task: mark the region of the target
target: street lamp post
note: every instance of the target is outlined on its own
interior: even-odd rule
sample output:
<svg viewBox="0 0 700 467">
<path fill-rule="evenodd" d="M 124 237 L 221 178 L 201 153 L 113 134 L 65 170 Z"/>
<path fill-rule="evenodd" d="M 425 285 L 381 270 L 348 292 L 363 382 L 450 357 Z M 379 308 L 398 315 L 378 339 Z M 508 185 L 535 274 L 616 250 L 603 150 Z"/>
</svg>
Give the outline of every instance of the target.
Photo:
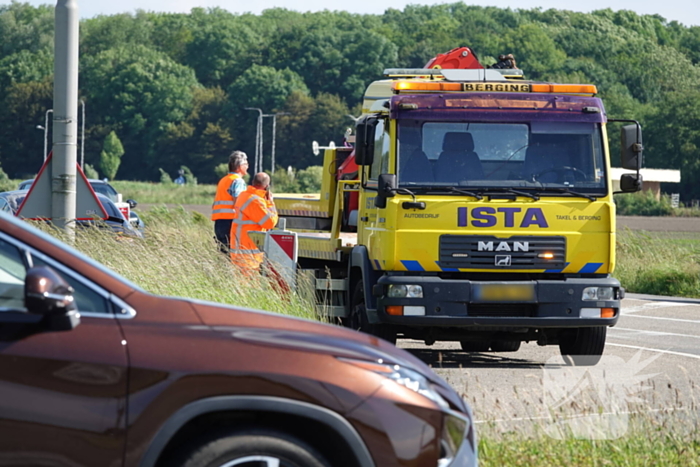
<svg viewBox="0 0 700 467">
<path fill-rule="evenodd" d="M 262 117 L 272 117 L 272 137 L 271 160 L 271 174 L 274 174 L 275 170 L 275 159 L 276 137 L 276 117 L 279 115 L 290 115 L 290 113 L 284 112 L 280 112 L 273 114 L 266 114 Z"/>
<path fill-rule="evenodd" d="M 37 125 L 37 128 L 45 130 L 44 131 L 44 147 L 43 158 L 45 162 L 47 158 L 48 142 L 48 132 L 49 124 L 48 126 L 49 118 L 49 114 L 53 112 L 53 109 L 48 109 L 45 114 L 45 125 L 42 127 L 41 125 Z"/>
<path fill-rule="evenodd" d="M 256 108 L 246 107 L 245 110 L 254 110 L 258 112 L 257 128 L 256 133 L 256 137 L 255 156 L 253 168 L 254 174 L 261 171 L 262 165 L 262 158 L 263 146 L 262 142 L 263 138 L 262 131 L 262 126 L 263 112 L 260 108 Z M 260 159 L 260 163 L 258 162 Z"/>
<path fill-rule="evenodd" d="M 82 118 L 81 145 L 81 161 L 80 166 L 83 171 L 84 169 L 84 152 L 85 130 L 85 103 L 83 99 L 79 99 L 82 107 Z"/>
</svg>

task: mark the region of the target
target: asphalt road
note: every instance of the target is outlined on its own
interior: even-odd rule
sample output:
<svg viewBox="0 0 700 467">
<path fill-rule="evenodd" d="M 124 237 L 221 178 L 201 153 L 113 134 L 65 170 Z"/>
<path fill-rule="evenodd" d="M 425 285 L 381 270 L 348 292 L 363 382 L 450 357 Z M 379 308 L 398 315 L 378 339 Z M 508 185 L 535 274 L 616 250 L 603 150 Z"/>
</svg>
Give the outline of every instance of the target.
<svg viewBox="0 0 700 467">
<path fill-rule="evenodd" d="M 568 367 L 560 355 L 558 346 L 539 346 L 535 343 L 522 344 L 520 351 L 508 353 L 464 353 L 457 342 L 440 342 L 429 347 L 418 341 L 400 339 L 397 345 L 412 352 L 427 363 L 473 406 L 477 423 L 499 431 L 526 430 L 535 426 L 549 430 L 558 427 L 562 420 L 577 420 L 579 430 L 590 429 L 584 421 L 598 417 L 593 423 L 602 438 L 616 438 L 631 413 L 647 414 L 651 420 L 673 420 L 683 425 L 689 416 L 697 423 L 700 411 L 700 300 L 677 299 L 630 294 L 624 301 L 621 316 L 617 326 L 609 328 L 604 356 L 598 365 L 590 367 Z M 608 417 L 602 426 L 600 416 Z"/>
</svg>

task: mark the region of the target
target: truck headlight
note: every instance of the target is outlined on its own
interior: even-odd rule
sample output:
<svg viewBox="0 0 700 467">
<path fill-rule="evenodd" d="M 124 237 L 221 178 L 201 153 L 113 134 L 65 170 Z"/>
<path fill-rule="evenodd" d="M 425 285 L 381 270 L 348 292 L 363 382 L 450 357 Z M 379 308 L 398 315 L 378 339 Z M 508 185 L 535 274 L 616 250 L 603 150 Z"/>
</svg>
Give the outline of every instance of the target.
<svg viewBox="0 0 700 467">
<path fill-rule="evenodd" d="M 387 296 L 391 298 L 423 298 L 423 293 L 422 286 L 418 285 L 410 284 L 392 284 L 388 286 Z"/>
<path fill-rule="evenodd" d="M 586 301 L 607 300 L 612 300 L 614 296 L 614 287 L 588 287 L 583 290 L 582 296 L 582 300 Z"/>
<path fill-rule="evenodd" d="M 428 380 L 420 373 L 414 370 L 397 365 L 386 364 L 381 361 L 367 361 L 338 357 L 338 359 L 345 362 L 378 374 L 435 402 L 441 409 L 445 410 L 449 408 L 449 405 L 438 392 L 434 390 Z"/>
</svg>

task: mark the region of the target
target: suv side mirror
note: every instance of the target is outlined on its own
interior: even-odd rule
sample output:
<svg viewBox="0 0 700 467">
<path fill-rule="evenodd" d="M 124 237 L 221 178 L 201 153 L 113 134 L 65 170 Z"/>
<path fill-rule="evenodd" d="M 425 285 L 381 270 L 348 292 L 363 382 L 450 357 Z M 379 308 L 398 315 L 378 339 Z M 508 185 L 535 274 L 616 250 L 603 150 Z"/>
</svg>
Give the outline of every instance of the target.
<svg viewBox="0 0 700 467">
<path fill-rule="evenodd" d="M 356 126 L 355 157 L 355 161 L 358 166 L 364 166 L 371 165 L 373 161 L 374 153 L 375 130 L 379 120 L 375 117 L 371 116 L 366 116 L 359 119 Z"/>
<path fill-rule="evenodd" d="M 29 269 L 25 279 L 25 306 L 30 314 L 43 315 L 48 328 L 52 330 L 67 330 L 75 328 L 80 322 L 73 294 L 74 290 L 58 273 L 46 265 Z"/>
<path fill-rule="evenodd" d="M 395 174 L 380 174 L 378 180 L 378 192 L 375 198 L 375 206 L 379 208 L 385 208 L 387 203 L 387 198 L 395 196 L 397 187 L 397 179 Z"/>
<path fill-rule="evenodd" d="M 636 192 L 641 190 L 643 181 L 642 179 L 642 175 L 638 173 L 628 173 L 622 175 L 620 181 L 620 188 L 621 192 Z"/>
<path fill-rule="evenodd" d="M 626 125 L 621 128 L 621 166 L 626 169 L 638 171 L 642 168 L 643 155 L 642 134 L 641 127 L 638 123 L 634 125 Z"/>
<path fill-rule="evenodd" d="M 134 209 L 137 205 L 138 204 L 135 200 L 131 199 L 127 199 L 126 203 L 127 202 L 130 208 L 130 209 Z"/>
</svg>

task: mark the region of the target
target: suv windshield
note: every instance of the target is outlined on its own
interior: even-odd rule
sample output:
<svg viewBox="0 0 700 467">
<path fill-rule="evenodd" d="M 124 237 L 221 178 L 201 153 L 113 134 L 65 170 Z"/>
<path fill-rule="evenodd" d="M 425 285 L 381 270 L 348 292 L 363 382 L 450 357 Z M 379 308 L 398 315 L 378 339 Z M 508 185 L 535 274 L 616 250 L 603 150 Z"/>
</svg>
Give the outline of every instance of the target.
<svg viewBox="0 0 700 467">
<path fill-rule="evenodd" d="M 602 140 L 599 124 L 588 122 L 571 122 L 537 121 L 518 123 L 471 123 L 467 122 L 402 120 L 399 124 L 398 153 L 398 185 L 410 189 L 429 188 L 438 189 L 450 186 L 468 187 L 472 191 L 501 189 L 510 190 L 531 189 L 539 193 L 562 193 L 565 189 L 581 193 L 601 195 L 606 194 L 606 184 Z"/>
</svg>

